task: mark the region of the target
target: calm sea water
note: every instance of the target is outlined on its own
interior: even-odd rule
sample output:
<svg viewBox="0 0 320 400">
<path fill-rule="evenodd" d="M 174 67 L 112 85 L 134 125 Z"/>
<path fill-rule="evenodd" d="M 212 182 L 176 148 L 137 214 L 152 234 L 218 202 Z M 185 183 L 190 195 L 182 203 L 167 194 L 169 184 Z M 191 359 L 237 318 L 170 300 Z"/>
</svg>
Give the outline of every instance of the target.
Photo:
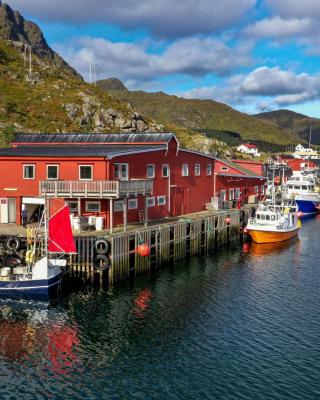
<svg viewBox="0 0 320 400">
<path fill-rule="evenodd" d="M 194 258 L 189 262 L 183 262 L 105 293 L 89 290 L 68 294 L 58 304 L 0 301 L 0 399 L 224 399 L 292 399 L 303 400 L 320 398 L 320 219 L 312 219 L 303 223 L 299 240 L 276 246 L 244 246 L 209 257 Z"/>
</svg>

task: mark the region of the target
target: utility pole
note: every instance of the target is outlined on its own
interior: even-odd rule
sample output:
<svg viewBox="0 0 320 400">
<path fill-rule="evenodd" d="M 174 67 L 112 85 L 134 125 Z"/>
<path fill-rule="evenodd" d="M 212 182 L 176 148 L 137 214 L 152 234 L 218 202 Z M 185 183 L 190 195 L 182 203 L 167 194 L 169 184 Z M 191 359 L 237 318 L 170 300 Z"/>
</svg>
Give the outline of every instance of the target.
<svg viewBox="0 0 320 400">
<path fill-rule="evenodd" d="M 23 53 L 24 51 L 24 69 L 26 69 L 27 54 L 27 46 L 28 45 L 24 44 Z"/>
<path fill-rule="evenodd" d="M 93 67 L 93 78 L 94 84 L 96 87 L 96 65 L 94 62 Z"/>
<path fill-rule="evenodd" d="M 92 84 L 92 65 L 90 62 L 90 66 L 89 79 L 89 83 Z"/>
<path fill-rule="evenodd" d="M 32 75 L 32 48 L 33 47 L 29 46 L 29 74 Z"/>
</svg>

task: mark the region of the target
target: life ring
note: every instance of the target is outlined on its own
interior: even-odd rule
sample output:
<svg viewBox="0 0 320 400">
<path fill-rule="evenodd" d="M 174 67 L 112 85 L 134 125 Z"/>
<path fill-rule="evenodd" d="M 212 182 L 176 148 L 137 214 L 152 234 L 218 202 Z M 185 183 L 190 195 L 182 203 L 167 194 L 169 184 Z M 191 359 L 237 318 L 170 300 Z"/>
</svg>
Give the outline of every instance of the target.
<svg viewBox="0 0 320 400">
<path fill-rule="evenodd" d="M 20 249 L 21 243 L 19 239 L 20 238 L 14 237 L 9 237 L 7 240 L 6 245 L 8 249 L 14 251 L 18 251 Z"/>
<path fill-rule="evenodd" d="M 107 240 L 103 239 L 98 239 L 95 243 L 95 250 L 98 255 L 108 255 L 110 252 L 111 245 L 110 244 Z"/>
<path fill-rule="evenodd" d="M 101 268 L 99 269 L 104 269 L 108 268 L 110 264 L 110 260 L 109 259 L 106 255 L 100 255 L 102 254 L 95 256 L 95 263 L 96 267 Z"/>
</svg>

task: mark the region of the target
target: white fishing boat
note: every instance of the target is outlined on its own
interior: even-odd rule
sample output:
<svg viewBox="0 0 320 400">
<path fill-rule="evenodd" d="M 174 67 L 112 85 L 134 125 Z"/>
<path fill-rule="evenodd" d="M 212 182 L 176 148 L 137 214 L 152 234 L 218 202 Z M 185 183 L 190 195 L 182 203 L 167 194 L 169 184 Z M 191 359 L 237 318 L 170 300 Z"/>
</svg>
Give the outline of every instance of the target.
<svg viewBox="0 0 320 400">
<path fill-rule="evenodd" d="M 47 218 L 47 209 L 45 208 L 43 217 L 44 221 L 44 236 L 45 248 L 44 255 L 38 260 L 36 254 L 40 254 L 39 249 L 39 232 L 35 232 L 34 238 L 28 237 L 28 249 L 26 257 L 26 265 L 13 267 L 3 266 L 0 270 L 0 296 L 17 297 L 15 296 L 40 297 L 48 298 L 55 294 L 60 285 L 64 272 L 64 268 L 66 264 L 66 260 L 60 257 L 66 254 L 70 254 L 76 252 L 70 221 L 70 214 L 68 206 L 64 206 L 50 218 Z"/>
</svg>

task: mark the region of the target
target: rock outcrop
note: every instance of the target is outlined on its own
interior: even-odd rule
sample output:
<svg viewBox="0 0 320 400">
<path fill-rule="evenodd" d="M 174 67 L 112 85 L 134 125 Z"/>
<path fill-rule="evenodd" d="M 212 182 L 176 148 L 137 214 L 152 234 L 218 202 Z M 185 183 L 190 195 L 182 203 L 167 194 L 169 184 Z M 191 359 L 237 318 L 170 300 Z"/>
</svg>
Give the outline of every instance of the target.
<svg viewBox="0 0 320 400">
<path fill-rule="evenodd" d="M 122 90 L 126 91 L 128 90 L 123 83 L 119 79 L 115 78 L 107 78 L 109 79 L 98 80 L 96 83 L 97 86 L 106 91 L 113 90 Z"/>
<path fill-rule="evenodd" d="M 18 11 L 13 11 L 9 5 L 0 1 L 0 39 L 18 42 L 31 46 L 33 52 L 39 57 L 50 63 L 55 67 L 65 69 L 70 73 L 82 79 L 82 77 L 68 64 L 64 61 L 62 57 L 52 50 L 48 45 L 39 27 L 35 23 L 25 20 Z"/>
</svg>

